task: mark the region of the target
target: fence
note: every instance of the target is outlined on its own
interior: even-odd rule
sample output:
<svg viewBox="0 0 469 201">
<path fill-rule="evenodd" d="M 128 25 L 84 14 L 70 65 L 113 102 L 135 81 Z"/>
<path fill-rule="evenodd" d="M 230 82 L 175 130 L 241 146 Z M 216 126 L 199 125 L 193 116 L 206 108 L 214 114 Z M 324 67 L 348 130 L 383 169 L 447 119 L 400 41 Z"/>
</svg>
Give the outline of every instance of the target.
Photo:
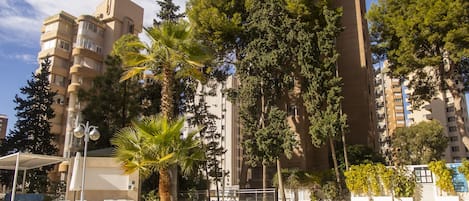
<svg viewBox="0 0 469 201">
<path fill-rule="evenodd" d="M 264 189 L 235 189 L 231 190 L 219 191 L 217 196 L 216 190 L 211 190 L 208 192 L 204 190 L 196 191 L 183 192 L 179 194 L 178 199 L 180 201 L 239 201 L 263 201 L 263 196 L 265 195 L 267 201 L 277 201 L 277 192 L 275 188 Z M 210 193 L 210 196 L 207 194 Z"/>
</svg>

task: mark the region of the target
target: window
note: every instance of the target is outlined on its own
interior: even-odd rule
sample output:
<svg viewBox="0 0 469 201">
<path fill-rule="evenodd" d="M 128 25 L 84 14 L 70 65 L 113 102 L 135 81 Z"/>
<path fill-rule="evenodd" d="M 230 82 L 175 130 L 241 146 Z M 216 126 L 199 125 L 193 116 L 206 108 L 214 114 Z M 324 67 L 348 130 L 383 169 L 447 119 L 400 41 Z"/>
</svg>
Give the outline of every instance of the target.
<svg viewBox="0 0 469 201">
<path fill-rule="evenodd" d="M 453 122 L 457 119 L 453 116 L 449 117 L 447 119 L 448 122 Z"/>
<path fill-rule="evenodd" d="M 86 38 L 80 37 L 78 38 L 77 39 L 77 46 L 80 47 L 96 52 L 99 54 L 103 53 L 102 52 L 102 47 L 98 45 L 92 40 Z"/>
<path fill-rule="evenodd" d="M 129 24 L 128 31 L 130 33 L 134 33 L 134 24 Z"/>
<path fill-rule="evenodd" d="M 56 95 L 54 98 L 54 102 L 61 105 L 64 105 L 64 101 L 65 99 L 63 95 Z"/>
<path fill-rule="evenodd" d="M 42 45 L 42 50 L 44 50 L 51 49 L 56 47 L 56 39 L 52 39 L 54 40 L 45 41 Z"/>
<path fill-rule="evenodd" d="M 70 43 L 66 41 L 62 40 L 59 40 L 58 46 L 63 49 L 67 51 L 70 51 Z"/>
<path fill-rule="evenodd" d="M 97 25 L 89 22 L 85 22 L 85 25 L 86 29 L 90 30 L 94 32 L 97 32 Z"/>
<path fill-rule="evenodd" d="M 456 132 L 457 131 L 457 127 L 455 126 L 451 126 L 449 127 L 448 128 L 449 132 Z"/>
<path fill-rule="evenodd" d="M 402 99 L 400 98 L 394 98 L 394 102 L 398 102 L 398 103 L 402 102 Z"/>
<path fill-rule="evenodd" d="M 458 137 L 456 136 L 450 136 L 449 139 L 451 142 L 455 142 L 458 141 Z"/>
<path fill-rule="evenodd" d="M 414 170 L 414 175 L 415 173 L 417 183 L 433 183 L 432 176 L 432 172 L 427 168 L 429 167 L 416 167 Z"/>
<path fill-rule="evenodd" d="M 452 152 L 459 152 L 460 150 L 459 146 L 452 146 L 451 149 Z"/>
<path fill-rule="evenodd" d="M 455 108 L 453 107 L 447 107 L 446 110 L 448 112 L 454 112 L 455 110 Z"/>
<path fill-rule="evenodd" d="M 58 75 L 54 75 L 54 83 L 57 85 L 61 86 L 65 86 L 65 77 Z"/>
</svg>

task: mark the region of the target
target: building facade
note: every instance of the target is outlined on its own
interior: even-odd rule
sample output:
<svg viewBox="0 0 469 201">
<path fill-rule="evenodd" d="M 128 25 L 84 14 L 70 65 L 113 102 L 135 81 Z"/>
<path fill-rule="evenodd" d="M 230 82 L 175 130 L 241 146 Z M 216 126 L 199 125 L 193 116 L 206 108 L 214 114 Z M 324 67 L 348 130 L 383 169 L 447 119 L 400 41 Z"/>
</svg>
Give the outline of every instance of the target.
<svg viewBox="0 0 469 201">
<path fill-rule="evenodd" d="M 444 153 L 444 160 L 450 162 L 458 162 L 469 157 L 469 153 L 462 142 L 458 132 L 457 122 L 457 115 L 455 111 L 454 98 L 448 90 L 438 90 L 435 96 L 429 101 L 424 101 L 421 106 L 415 107 L 409 99 L 413 91 L 411 88 L 408 88 L 409 81 L 413 79 L 413 75 L 409 75 L 408 79 L 402 81 L 398 79 L 390 77 L 386 74 L 388 63 L 384 62 L 383 68 L 376 71 L 376 97 L 377 119 L 378 119 L 377 128 L 380 145 L 380 152 L 386 158 L 388 162 L 391 162 L 391 138 L 396 128 L 414 125 L 424 121 L 435 120 L 441 123 L 444 129 L 444 134 L 449 140 L 449 144 Z M 466 126 L 468 117 L 465 96 L 461 92 L 462 118 Z M 427 73 L 434 73 L 430 67 L 424 70 Z M 468 128 L 464 128 L 467 132 Z M 461 89 L 464 86 L 460 85 Z"/>
<path fill-rule="evenodd" d="M 455 102 L 455 98 L 449 90 L 437 90 L 436 94 L 431 100 L 425 101 L 420 107 L 414 107 L 408 97 L 412 94 L 413 90 L 407 87 L 405 90 L 407 106 L 406 109 L 408 112 L 408 126 L 413 125 L 423 121 L 436 120 L 444 127 L 444 135 L 448 137 L 449 141 L 448 146 L 445 151 L 442 159 L 448 162 L 460 162 L 464 159 L 469 159 L 469 151 L 466 149 L 458 132 L 458 127 L 457 120 L 460 118 L 464 121 L 464 126 L 463 130 L 466 134 L 469 128 L 467 127 L 468 115 L 466 104 L 465 93 L 460 93 L 461 99 L 460 103 L 461 107 L 462 115 L 459 117 L 456 112 Z M 426 68 L 425 72 L 430 74 L 434 73 L 432 68 Z M 462 82 L 456 82 L 461 92 L 463 88 Z M 404 83 L 406 86 L 412 78 L 412 74 Z"/>
<path fill-rule="evenodd" d="M 0 139 L 5 139 L 7 130 L 8 122 L 8 117 L 6 115 L 2 114 L 0 114 Z"/>
<path fill-rule="evenodd" d="M 339 76 L 343 78 L 343 84 L 342 93 L 344 98 L 342 106 L 343 112 L 348 116 L 347 121 L 349 127 L 345 137 L 348 144 L 360 144 L 367 145 L 376 150 L 378 149 L 378 140 L 375 134 L 376 126 L 376 117 L 374 91 L 374 75 L 369 44 L 370 42 L 367 23 L 365 18 L 366 8 L 366 0 L 349 0 L 345 1 L 339 0 L 335 0 L 335 5 L 343 8 L 342 25 L 344 29 L 337 39 L 337 48 L 340 55 L 338 61 L 338 70 Z"/>
<path fill-rule="evenodd" d="M 57 144 L 64 157 L 70 157 L 70 147 L 73 140 L 71 133 L 76 123 L 78 115 L 85 103 L 80 103 L 77 96 L 78 89 L 90 89 L 94 77 L 105 72 L 104 60 L 112 49 L 113 42 L 125 34 L 137 34 L 142 31 L 143 17 L 143 8 L 129 0 L 106 0 L 98 5 L 93 15 L 81 15 L 77 17 L 71 15 L 63 11 L 46 19 L 43 24 L 41 31 L 41 50 L 37 56 L 41 60 L 49 55 L 51 62 L 50 74 L 51 89 L 57 93 L 52 106 L 56 116 L 51 122 L 52 124 L 51 132 L 57 135 Z"/>
<path fill-rule="evenodd" d="M 391 138 L 395 130 L 398 128 L 406 126 L 405 110 L 404 103 L 403 88 L 400 79 L 390 77 L 387 73 L 387 68 L 388 64 L 386 60 L 381 68 L 375 70 L 375 88 L 376 108 L 377 128 L 376 132 L 380 148 L 379 151 L 384 157 L 388 163 L 390 163 L 392 154 L 391 145 Z"/>
<path fill-rule="evenodd" d="M 378 140 L 375 134 L 376 128 L 374 76 L 369 46 L 367 23 L 364 17 L 366 8 L 364 0 L 355 0 L 353 1 L 334 1 L 336 6 L 343 8 L 342 24 L 345 28 L 337 40 L 337 48 L 340 55 L 338 63 L 338 73 L 343 79 L 343 94 L 344 98 L 342 108 L 347 117 L 349 128 L 346 134 L 346 144 L 363 144 L 375 149 L 379 149 Z M 288 168 L 308 171 L 332 168 L 328 146 L 317 148 L 312 145 L 307 114 L 302 102 L 301 92 L 298 81 L 295 85 L 295 89 L 285 97 L 279 97 L 281 108 L 288 112 L 288 121 L 298 140 L 298 144 L 291 159 L 281 158 L 282 168 Z M 215 105 L 219 106 L 216 110 L 226 112 L 218 113 L 218 117 L 226 117 L 226 124 L 219 125 L 219 129 L 225 128 L 224 138 L 227 151 L 224 157 L 225 170 L 229 170 L 230 182 L 225 177 L 226 189 L 229 182 L 232 187 L 249 188 L 262 187 L 262 168 L 250 168 L 243 163 L 241 146 L 242 136 L 242 128 L 239 128 L 238 106 L 234 106 L 228 101 L 225 109 L 220 108 L 224 99 L 216 96 L 206 100 Z M 275 164 L 268 168 L 268 178 L 272 178 L 275 173 Z M 236 87 L 236 84 L 232 85 L 227 87 Z"/>
</svg>

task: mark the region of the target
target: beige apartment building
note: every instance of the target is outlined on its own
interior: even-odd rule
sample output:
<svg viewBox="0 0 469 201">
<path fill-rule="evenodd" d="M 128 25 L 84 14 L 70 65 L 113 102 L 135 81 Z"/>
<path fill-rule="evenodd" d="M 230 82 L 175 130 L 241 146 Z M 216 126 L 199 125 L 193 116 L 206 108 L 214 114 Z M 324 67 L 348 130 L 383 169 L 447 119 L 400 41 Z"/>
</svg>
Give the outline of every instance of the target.
<svg viewBox="0 0 469 201">
<path fill-rule="evenodd" d="M 49 55 L 52 62 L 50 70 L 51 89 L 58 93 L 54 99 L 54 103 L 52 106 L 56 115 L 52 122 L 51 132 L 57 135 L 57 143 L 65 158 L 70 156 L 70 146 L 73 140 L 71 133 L 76 123 L 77 116 L 82 108 L 84 103 L 80 103 L 77 97 L 77 93 L 80 88 L 86 89 L 91 86 L 93 78 L 105 71 L 104 61 L 106 57 L 112 49 L 113 42 L 125 34 L 137 34 L 142 31 L 143 15 L 143 8 L 142 8 L 130 0 L 106 0 L 96 7 L 96 11 L 91 15 L 81 15 L 77 17 L 71 15 L 63 11 L 44 20 L 42 28 L 40 42 L 42 47 L 37 57 L 41 60 Z"/>
<path fill-rule="evenodd" d="M 453 97 L 449 90 L 439 90 L 433 98 L 429 101 L 425 101 L 423 105 L 418 108 L 414 108 L 408 98 L 406 100 L 408 104 L 406 108 L 409 113 L 408 116 L 408 125 L 416 124 L 423 121 L 436 120 L 441 123 L 444 129 L 444 134 L 449 138 L 449 143 L 444 153 L 443 159 L 448 162 L 460 162 L 464 159 L 469 159 L 469 151 L 466 149 L 458 132 L 457 117 L 455 110 L 455 102 Z M 463 131 L 467 133 L 469 129 L 467 126 L 468 116 L 468 111 L 467 113 L 465 94 L 461 93 L 462 101 L 461 99 L 462 119 L 464 122 L 464 126 Z M 406 88 L 405 92 L 407 98 L 412 92 L 412 89 Z M 434 73 L 430 67 L 424 70 L 430 74 Z M 462 91 L 463 87 L 462 82 L 459 82 L 459 87 Z M 404 83 L 405 86 L 410 81 L 406 80 Z M 411 75 L 408 79 L 412 79 Z"/>
<path fill-rule="evenodd" d="M 338 73 L 343 79 L 344 84 L 343 91 L 343 112 L 347 114 L 349 127 L 346 137 L 347 144 L 363 144 L 375 149 L 379 149 L 378 140 L 375 134 L 376 128 L 374 77 L 369 46 L 368 32 L 364 16 L 366 7 L 364 0 L 354 0 L 352 1 L 335 1 L 336 6 L 343 7 L 344 15 L 342 19 L 342 24 L 345 28 L 337 40 L 337 47 L 340 54 L 338 65 Z M 229 175 L 224 180 L 226 189 L 235 188 L 254 188 L 262 186 L 262 168 L 249 168 L 242 162 L 242 150 L 240 144 L 242 140 L 242 129 L 239 128 L 238 106 L 226 101 L 221 92 L 217 89 L 218 95 L 205 100 L 211 107 L 212 112 L 220 118 L 218 126 L 219 131 L 223 133 L 222 143 L 227 150 L 222 159 L 223 169 L 229 171 Z M 311 137 L 308 132 L 309 123 L 299 89 L 286 97 L 282 97 L 280 101 L 284 104 L 284 108 L 288 113 L 288 122 L 297 135 L 299 143 L 291 159 L 282 158 L 282 168 L 288 168 L 308 171 L 331 168 L 329 149 L 325 146 L 321 148 L 315 148 L 311 142 Z M 225 88 L 237 87 L 236 79 L 231 79 L 224 84 Z M 276 173 L 273 165 L 268 171 L 269 177 Z"/>
<path fill-rule="evenodd" d="M 367 145 L 374 149 L 379 149 L 377 137 L 375 134 L 376 126 L 376 122 L 374 90 L 374 78 L 373 65 L 371 59 L 371 53 L 369 45 L 370 41 L 368 33 L 368 29 L 367 22 L 365 18 L 366 8 L 366 0 L 335 0 L 335 5 L 343 8 L 342 25 L 345 29 L 339 36 L 337 40 L 337 46 L 339 54 L 338 66 L 339 76 L 343 78 L 343 84 L 342 93 L 344 97 L 342 107 L 344 112 L 348 117 L 347 121 L 349 126 L 348 133 L 346 133 L 346 140 L 348 144 L 362 144 Z"/>
<path fill-rule="evenodd" d="M 426 101 L 419 108 L 415 108 L 409 100 L 409 96 L 413 91 L 407 87 L 409 81 L 414 76 L 410 75 L 408 79 L 402 82 L 398 79 L 390 77 L 386 74 L 388 63 L 384 61 L 384 65 L 382 69 L 377 70 L 375 81 L 376 81 L 376 92 L 377 126 L 380 145 L 380 151 L 389 163 L 391 159 L 391 150 L 390 148 L 391 138 L 396 128 L 414 125 L 423 121 L 436 120 L 445 128 L 444 133 L 449 139 L 449 145 L 445 151 L 443 159 L 449 162 L 458 162 L 469 157 L 469 153 L 463 144 L 458 132 L 456 121 L 457 119 L 454 106 L 454 100 L 452 95 L 448 90 L 444 91 L 438 91 L 435 97 L 430 101 Z M 466 127 L 468 117 L 464 93 L 462 93 L 463 117 Z M 426 73 L 432 73 L 431 67 L 426 69 Z M 466 132 L 469 128 L 464 128 Z M 464 86 L 460 85 L 461 89 Z"/>
<path fill-rule="evenodd" d="M 0 139 L 5 139 L 7 130 L 8 122 L 8 117 L 6 115 L 2 114 L 0 114 Z"/>
<path fill-rule="evenodd" d="M 376 105 L 377 127 L 376 133 L 377 135 L 380 148 L 379 151 L 384 157 L 389 164 L 391 161 L 391 137 L 396 129 L 397 128 L 406 126 L 403 90 L 401 82 L 399 79 L 390 77 L 387 73 L 388 62 L 384 62 L 383 68 L 375 70 L 375 89 Z"/>
</svg>

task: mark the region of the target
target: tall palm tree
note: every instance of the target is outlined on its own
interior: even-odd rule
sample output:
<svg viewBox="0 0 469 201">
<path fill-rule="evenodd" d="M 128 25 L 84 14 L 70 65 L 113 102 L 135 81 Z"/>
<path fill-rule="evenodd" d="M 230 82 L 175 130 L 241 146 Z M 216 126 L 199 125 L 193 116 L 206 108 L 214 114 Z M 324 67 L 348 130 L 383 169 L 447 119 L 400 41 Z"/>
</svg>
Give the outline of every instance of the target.
<svg viewBox="0 0 469 201">
<path fill-rule="evenodd" d="M 186 136 L 181 136 L 181 130 L 184 124 L 184 117 L 174 121 L 169 120 L 164 116 L 152 116 L 150 117 L 145 117 L 141 120 L 132 122 L 132 126 L 121 129 L 110 142 L 116 147 L 115 152 L 115 156 L 122 164 L 122 166 L 126 173 L 131 173 L 138 170 L 143 176 L 147 176 L 155 172 L 159 172 L 159 184 L 158 191 L 161 201 L 170 201 L 170 187 L 171 181 L 169 171 L 171 166 L 178 165 L 181 167 L 183 175 L 194 171 L 195 163 L 204 159 L 204 153 L 200 147 L 200 141 L 194 137 L 198 131 L 189 132 Z"/>
<path fill-rule="evenodd" d="M 174 106 L 173 93 L 175 80 L 181 77 L 189 76 L 198 80 L 205 81 L 202 70 L 205 64 L 211 60 L 213 55 L 209 49 L 193 38 L 190 24 L 186 21 L 182 20 L 178 22 L 172 22 L 168 21 L 156 26 L 144 29 L 147 35 L 151 40 L 151 44 L 147 44 L 139 40 L 136 36 L 128 35 L 124 36 L 115 43 L 114 50 L 114 54 L 120 55 L 127 71 L 122 75 L 121 80 L 126 80 L 132 77 L 139 75 L 148 70 L 153 73 L 155 79 L 162 82 L 162 97 L 161 104 L 162 114 L 170 119 L 174 118 Z"/>
</svg>

